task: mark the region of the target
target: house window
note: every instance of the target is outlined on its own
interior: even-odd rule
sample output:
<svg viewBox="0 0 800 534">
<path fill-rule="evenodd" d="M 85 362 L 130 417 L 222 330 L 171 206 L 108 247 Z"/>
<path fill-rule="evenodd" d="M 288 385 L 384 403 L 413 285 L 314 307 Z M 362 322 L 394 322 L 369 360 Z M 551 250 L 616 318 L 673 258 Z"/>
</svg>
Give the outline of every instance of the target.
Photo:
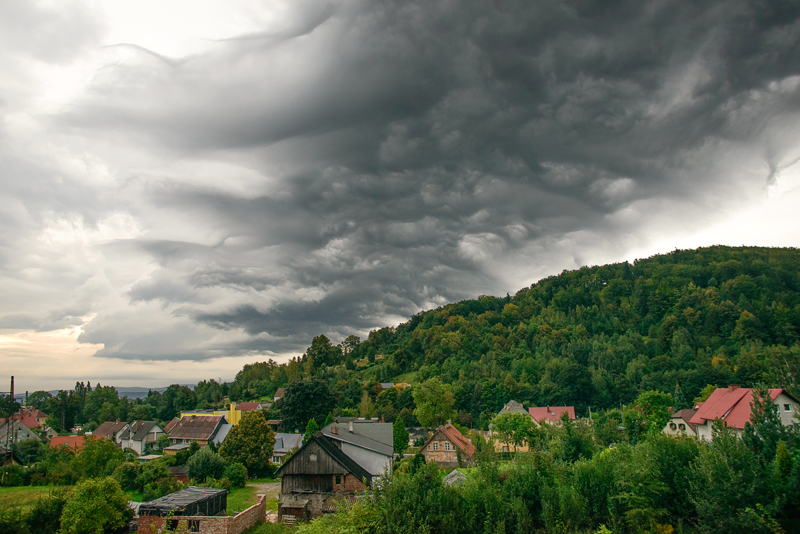
<svg viewBox="0 0 800 534">
<path fill-rule="evenodd" d="M 681 430 L 685 430 L 686 428 L 685 424 L 679 424 L 679 429 Z"/>
<path fill-rule="evenodd" d="M 784 404 L 784 411 L 788 412 L 791 411 L 791 407 L 790 404 Z"/>
<path fill-rule="evenodd" d="M 432 446 L 432 450 L 434 451 L 438 451 L 438 443 L 433 443 Z"/>
<path fill-rule="evenodd" d="M 446 451 L 450 451 L 450 443 L 448 442 L 447 441 L 444 445 L 444 447 Z"/>
<path fill-rule="evenodd" d="M 341 475 L 336 475 L 335 478 L 335 485 L 341 485 L 342 481 L 341 480 Z"/>
<path fill-rule="evenodd" d="M 312 462 L 316 462 L 317 460 L 317 455 L 315 454 L 310 454 L 309 457 L 309 461 Z"/>
<path fill-rule="evenodd" d="M 669 424 L 669 428 L 672 430 L 675 430 L 676 429 L 676 425 L 674 422 Z"/>
</svg>

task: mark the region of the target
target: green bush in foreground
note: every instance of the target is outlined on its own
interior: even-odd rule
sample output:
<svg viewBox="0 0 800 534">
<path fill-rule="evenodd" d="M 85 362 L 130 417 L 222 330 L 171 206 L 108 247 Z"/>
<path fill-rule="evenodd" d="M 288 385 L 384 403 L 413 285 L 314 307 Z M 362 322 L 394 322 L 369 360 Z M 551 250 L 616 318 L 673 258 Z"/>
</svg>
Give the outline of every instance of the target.
<svg viewBox="0 0 800 534">
<path fill-rule="evenodd" d="M 99 479 L 90 479 L 79 482 L 71 492 L 65 504 L 61 518 L 61 527 L 60 534 L 101 534 L 118 531 L 124 528 L 132 513 L 127 507 L 127 501 L 117 481 L 110 477 Z"/>
</svg>

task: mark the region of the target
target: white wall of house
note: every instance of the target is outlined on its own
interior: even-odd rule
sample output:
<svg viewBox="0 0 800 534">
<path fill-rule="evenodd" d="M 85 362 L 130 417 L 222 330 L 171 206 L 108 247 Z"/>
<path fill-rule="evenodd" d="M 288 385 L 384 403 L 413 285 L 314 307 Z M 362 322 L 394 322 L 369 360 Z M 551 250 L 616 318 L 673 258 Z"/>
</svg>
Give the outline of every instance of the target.
<svg viewBox="0 0 800 534">
<path fill-rule="evenodd" d="M 773 402 L 776 410 L 780 417 L 781 421 L 784 426 L 789 426 L 800 422 L 797 417 L 800 412 L 800 408 L 796 402 L 785 394 L 781 393 Z M 712 440 L 712 421 L 708 421 L 703 425 L 697 425 L 697 434 L 699 439 Z M 734 429 L 740 438 L 743 434 L 743 429 Z"/>
<path fill-rule="evenodd" d="M 677 417 L 675 418 L 671 418 L 669 422 L 665 426 L 662 432 L 668 435 L 677 436 L 684 436 L 697 437 L 697 433 L 692 429 L 690 425 L 685 422 L 682 418 Z"/>
</svg>

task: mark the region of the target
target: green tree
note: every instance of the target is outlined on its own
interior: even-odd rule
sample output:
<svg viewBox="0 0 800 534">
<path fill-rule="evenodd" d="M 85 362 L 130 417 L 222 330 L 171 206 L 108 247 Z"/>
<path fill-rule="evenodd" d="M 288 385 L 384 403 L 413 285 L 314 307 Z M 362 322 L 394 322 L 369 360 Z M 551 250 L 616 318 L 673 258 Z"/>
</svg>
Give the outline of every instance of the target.
<svg viewBox="0 0 800 534">
<path fill-rule="evenodd" d="M 303 439 L 303 445 L 315 434 L 319 432 L 319 428 L 313 417 L 306 425 L 305 433 Z"/>
<path fill-rule="evenodd" d="M 85 445 L 81 453 L 77 455 L 74 461 L 77 468 L 81 476 L 85 478 L 94 478 L 111 476 L 115 469 L 125 461 L 125 455 L 121 448 L 112 440 L 107 440 L 100 438 L 89 436 L 84 436 Z"/>
<path fill-rule="evenodd" d="M 25 403 L 27 407 L 38 409 L 44 411 L 46 411 L 48 407 L 48 400 L 53 396 L 49 392 L 40 390 L 32 393 L 28 396 Z"/>
<path fill-rule="evenodd" d="M 499 435 L 502 442 L 507 443 L 513 446 L 514 454 L 514 458 L 516 461 L 518 449 L 533 438 L 536 430 L 536 424 L 530 415 L 519 413 L 505 413 L 495 417 L 492 422 L 491 429 Z"/>
<path fill-rule="evenodd" d="M 413 395 L 416 407 L 414 414 L 422 426 L 428 427 L 437 426 L 452 416 L 455 400 L 449 385 L 444 385 L 438 377 L 434 377 L 427 380 L 422 384 L 414 388 Z"/>
<path fill-rule="evenodd" d="M 783 425 L 778 412 L 775 408 L 772 398 L 767 388 L 758 388 L 753 391 L 753 397 L 751 403 L 751 413 L 750 420 L 746 422 L 742 438 L 745 444 L 756 454 L 766 462 L 771 462 L 775 457 L 779 442 L 791 442 L 790 431 Z"/>
<path fill-rule="evenodd" d="M 304 428 L 310 419 L 324 420 L 327 414 L 333 411 L 336 406 L 336 398 L 324 381 L 316 379 L 305 379 L 291 383 L 286 389 L 285 395 L 277 404 L 276 408 L 280 413 L 283 427 L 287 431 Z"/>
<path fill-rule="evenodd" d="M 72 491 L 64 505 L 60 523 L 61 527 L 60 534 L 102 534 L 122 528 L 133 513 L 127 509 L 127 500 L 122 491 L 118 482 L 110 477 L 96 479 L 89 479 L 79 482 Z"/>
<path fill-rule="evenodd" d="M 221 456 L 216 453 L 209 447 L 204 447 L 189 458 L 186 464 L 188 471 L 188 476 L 193 480 L 199 483 L 204 483 L 208 478 L 218 479 L 222 478 L 228 462 Z"/>
<path fill-rule="evenodd" d="M 396 455 L 402 455 L 408 447 L 409 435 L 404 423 L 402 417 L 398 417 L 393 424 L 393 442 Z"/>
<path fill-rule="evenodd" d="M 339 347 L 333 346 L 328 338 L 324 334 L 314 338 L 311 345 L 306 352 L 306 357 L 311 358 L 315 366 L 319 367 L 324 364 L 330 367 L 337 364 L 341 357 L 341 351 Z"/>
<path fill-rule="evenodd" d="M 334 422 L 334 418 L 331 411 L 329 413 L 324 422 L 323 427 L 323 428 L 326 427 Z"/>
<path fill-rule="evenodd" d="M 275 442 L 275 435 L 268 425 L 262 411 L 253 410 L 244 413 L 238 425 L 233 427 L 220 448 L 220 455 L 230 462 L 243 464 L 250 476 L 263 476 L 272 473 L 270 462 Z"/>
<path fill-rule="evenodd" d="M 364 391 L 362 395 L 361 401 L 359 405 L 359 416 L 364 418 L 369 419 L 375 416 L 377 412 L 375 405 L 372 400 L 368 392 Z"/>
</svg>

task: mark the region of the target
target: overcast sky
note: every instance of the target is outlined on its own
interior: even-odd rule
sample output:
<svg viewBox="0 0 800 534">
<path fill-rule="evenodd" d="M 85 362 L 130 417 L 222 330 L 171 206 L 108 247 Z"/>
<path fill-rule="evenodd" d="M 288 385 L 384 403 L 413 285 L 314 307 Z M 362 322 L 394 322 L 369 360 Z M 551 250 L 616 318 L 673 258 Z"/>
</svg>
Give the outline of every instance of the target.
<svg viewBox="0 0 800 534">
<path fill-rule="evenodd" d="M 800 15 L 795 2 L 598 2 L 589 0 L 451 1 L 383 1 L 25 0 L 0 2 L 0 381 L 16 374 L 18 391 L 72 387 L 77 379 L 121 386 L 160 386 L 212 378 L 231 380 L 244 363 L 301 354 L 315 335 L 326 334 L 333 341 L 404 321 L 416 312 L 482 294 L 505 295 L 560 271 L 710 244 L 800 246 Z"/>
</svg>

